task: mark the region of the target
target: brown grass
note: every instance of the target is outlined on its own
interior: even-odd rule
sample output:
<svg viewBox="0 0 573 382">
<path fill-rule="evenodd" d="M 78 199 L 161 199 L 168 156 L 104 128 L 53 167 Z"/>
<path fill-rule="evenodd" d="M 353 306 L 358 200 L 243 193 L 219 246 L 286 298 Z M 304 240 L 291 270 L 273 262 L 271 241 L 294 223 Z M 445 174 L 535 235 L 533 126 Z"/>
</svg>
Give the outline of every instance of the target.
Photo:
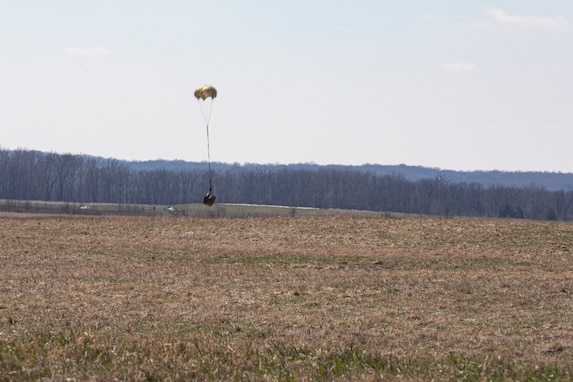
<svg viewBox="0 0 573 382">
<path fill-rule="evenodd" d="M 5 217 L 0 219 L 0 380 L 350 380 L 406 379 L 411 380 L 569 380 L 573 371 L 573 225 L 552 223 L 487 219 L 444 219 L 424 217 L 379 218 L 331 217 L 232 219 L 212 219 L 152 217 Z"/>
</svg>

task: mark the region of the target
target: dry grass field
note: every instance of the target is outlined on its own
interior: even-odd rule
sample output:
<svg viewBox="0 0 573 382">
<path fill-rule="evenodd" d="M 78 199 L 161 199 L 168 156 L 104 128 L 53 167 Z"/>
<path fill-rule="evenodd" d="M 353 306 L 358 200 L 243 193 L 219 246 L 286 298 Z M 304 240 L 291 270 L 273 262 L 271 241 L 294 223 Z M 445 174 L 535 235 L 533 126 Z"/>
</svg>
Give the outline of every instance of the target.
<svg viewBox="0 0 573 382">
<path fill-rule="evenodd" d="M 179 217 L 31 216 L 6 214 L 0 218 L 0 380 L 78 380 L 274 380 L 571 380 L 573 376 L 573 224 L 488 219 L 445 219 L 426 217 L 279 217 L 228 219 Z"/>
</svg>

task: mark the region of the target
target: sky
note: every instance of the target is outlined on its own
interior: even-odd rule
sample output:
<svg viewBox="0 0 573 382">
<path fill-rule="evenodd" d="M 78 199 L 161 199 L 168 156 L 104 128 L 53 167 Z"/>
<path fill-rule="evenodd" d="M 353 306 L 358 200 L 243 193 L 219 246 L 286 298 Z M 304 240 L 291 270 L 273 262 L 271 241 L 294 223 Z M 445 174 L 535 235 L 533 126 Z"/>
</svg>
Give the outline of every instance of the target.
<svg viewBox="0 0 573 382">
<path fill-rule="evenodd" d="M 367 164 L 403 164 L 454 170 L 487 170 L 573 172 L 573 0 L 491 0 L 487 1 L 423 0 L 300 0 L 278 1 L 248 0 L 92 0 L 0 0 L 0 148 L 92 155 L 127 160 L 178 159 L 188 161 L 207 161 L 207 130 L 193 89 L 208 83 L 218 89 L 209 126 L 210 157 L 213 162 L 274 164 L 307 163 L 354 165 Z"/>
</svg>

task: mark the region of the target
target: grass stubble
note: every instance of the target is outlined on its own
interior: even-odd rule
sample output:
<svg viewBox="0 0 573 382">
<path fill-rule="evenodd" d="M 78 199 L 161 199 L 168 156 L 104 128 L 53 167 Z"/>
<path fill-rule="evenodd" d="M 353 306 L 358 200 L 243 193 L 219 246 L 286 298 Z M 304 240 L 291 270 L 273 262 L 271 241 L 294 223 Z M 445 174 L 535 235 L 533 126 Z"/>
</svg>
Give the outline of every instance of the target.
<svg viewBox="0 0 573 382">
<path fill-rule="evenodd" d="M 573 372 L 573 226 L 569 224 L 489 219 L 445 219 L 426 217 L 373 218 L 331 217 L 222 219 L 126 217 L 46 217 L 0 218 L 0 380 L 394 380 L 570 380 Z"/>
</svg>

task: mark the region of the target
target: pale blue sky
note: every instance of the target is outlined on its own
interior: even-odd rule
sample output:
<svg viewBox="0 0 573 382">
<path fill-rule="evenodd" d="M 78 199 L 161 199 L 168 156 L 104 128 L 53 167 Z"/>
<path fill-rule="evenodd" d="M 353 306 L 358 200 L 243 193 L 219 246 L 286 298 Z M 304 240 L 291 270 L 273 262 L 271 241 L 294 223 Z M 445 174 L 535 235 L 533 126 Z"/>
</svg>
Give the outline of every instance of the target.
<svg viewBox="0 0 573 382">
<path fill-rule="evenodd" d="M 206 135 L 202 115 L 192 92 L 198 86 L 211 83 L 219 92 L 210 123 L 212 161 L 248 163 L 405 164 L 460 170 L 531 170 L 573 172 L 573 0 L 430 1 L 426 0 L 278 1 L 109 0 L 89 1 L 0 0 L 0 147 L 86 154 L 132 160 L 171 159 L 198 161 L 207 160 Z"/>
</svg>

